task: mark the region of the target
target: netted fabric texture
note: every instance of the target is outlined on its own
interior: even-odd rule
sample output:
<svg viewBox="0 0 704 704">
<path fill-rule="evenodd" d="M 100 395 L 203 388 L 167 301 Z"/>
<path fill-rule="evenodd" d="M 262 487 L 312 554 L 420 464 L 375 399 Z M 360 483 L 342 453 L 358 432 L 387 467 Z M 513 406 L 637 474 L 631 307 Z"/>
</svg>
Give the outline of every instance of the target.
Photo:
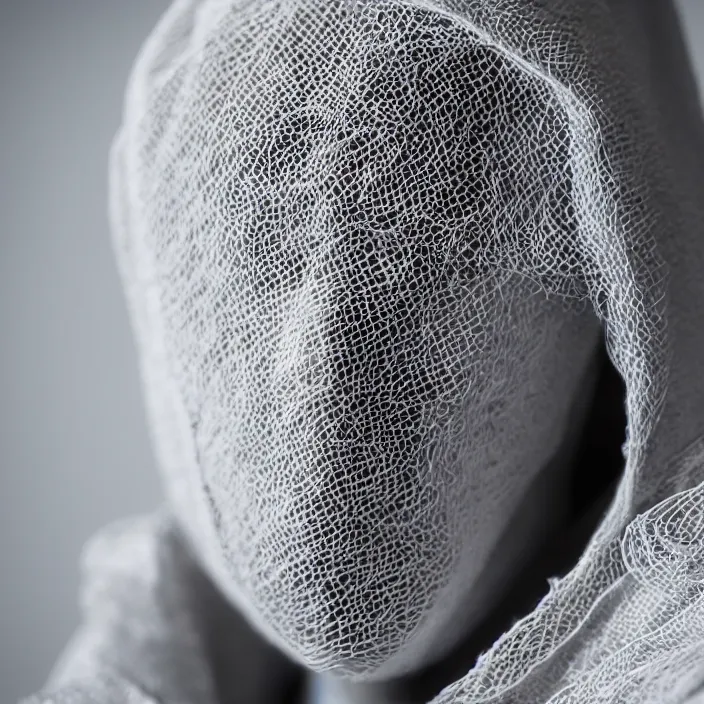
<svg viewBox="0 0 704 704">
<path fill-rule="evenodd" d="M 589 367 L 603 325 L 611 358 L 626 383 L 628 424 L 624 474 L 611 507 L 579 562 L 459 680 L 436 697 L 435 704 L 570 702 L 684 704 L 704 682 L 702 507 L 704 388 L 702 149 L 701 119 L 672 7 L 666 0 L 346 0 L 181 0 L 173 5 L 147 42 L 135 66 L 112 159 L 112 212 L 116 249 L 136 332 L 153 435 L 170 502 L 210 577 L 258 631 L 306 668 L 356 680 L 380 680 L 405 674 L 444 655 L 493 603 L 492 585 L 513 579 L 517 552 L 530 552 L 556 516 L 536 511 L 515 531 L 522 503 L 561 448 L 589 382 Z"/>
<path fill-rule="evenodd" d="M 144 323 L 143 346 L 159 334 L 187 427 L 204 502 L 217 542 L 216 564 L 221 584 L 282 646 L 309 666 L 367 677 L 397 675 L 442 653 L 465 626 L 472 591 L 519 500 L 558 447 L 575 393 L 597 340 L 598 325 L 585 304 L 568 305 L 565 296 L 587 292 L 575 226 L 565 117 L 560 105 L 538 81 L 524 81 L 516 68 L 440 15 L 394 4 L 353 11 L 345 4 L 285 4 L 200 7 L 193 35 L 181 47 L 170 43 L 171 71 L 133 85 L 122 141 L 124 176 L 138 229 L 130 229 L 125 269 L 132 286 L 153 287 L 155 316 Z M 193 531 L 205 552 L 213 542 Z M 156 433 L 169 444 L 174 429 Z"/>
</svg>

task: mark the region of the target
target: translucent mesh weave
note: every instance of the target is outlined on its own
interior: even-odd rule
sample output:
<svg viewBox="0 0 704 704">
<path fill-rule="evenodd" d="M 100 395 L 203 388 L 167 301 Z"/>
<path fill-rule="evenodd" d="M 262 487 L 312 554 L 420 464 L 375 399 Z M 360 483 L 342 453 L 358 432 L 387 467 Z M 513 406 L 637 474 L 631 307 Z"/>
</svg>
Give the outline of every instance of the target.
<svg viewBox="0 0 704 704">
<path fill-rule="evenodd" d="M 699 117 L 673 77 L 685 74 L 669 3 L 628 0 L 378 0 L 180 1 L 176 2 L 150 37 L 134 69 L 112 165 L 115 242 L 135 324 L 154 438 L 172 504 L 214 580 L 259 631 L 306 667 L 362 680 L 402 675 L 443 655 L 487 604 L 475 598 L 481 575 L 496 567 L 495 547 L 529 487 L 558 450 L 603 324 L 611 358 L 626 382 L 628 422 L 625 470 L 614 503 L 578 564 L 565 578 L 551 581 L 550 594 L 434 702 L 678 704 L 704 683 L 704 548 L 701 362 L 701 213 L 697 189 L 702 176 Z M 658 36 L 667 44 L 659 64 L 653 63 Z"/>
<path fill-rule="evenodd" d="M 345 4 L 296 4 L 202 7 L 199 26 L 213 25 L 197 47 L 198 61 L 155 79 L 159 86 L 133 98 L 141 113 L 133 147 L 140 164 L 125 169 L 140 223 L 132 255 L 153 281 L 158 320 L 149 322 L 146 343 L 160 333 L 194 448 L 199 479 L 219 546 L 217 561 L 234 596 L 307 665 L 355 674 L 397 674 L 451 643 L 458 612 L 525 488 L 557 448 L 572 395 L 595 343 L 596 327 L 582 304 L 578 313 L 559 296 L 588 290 L 584 256 L 577 242 L 566 116 L 557 98 L 470 34 L 436 13 L 390 4 L 350 9 Z M 162 131 L 160 115 L 170 115 L 167 131 Z"/>
</svg>

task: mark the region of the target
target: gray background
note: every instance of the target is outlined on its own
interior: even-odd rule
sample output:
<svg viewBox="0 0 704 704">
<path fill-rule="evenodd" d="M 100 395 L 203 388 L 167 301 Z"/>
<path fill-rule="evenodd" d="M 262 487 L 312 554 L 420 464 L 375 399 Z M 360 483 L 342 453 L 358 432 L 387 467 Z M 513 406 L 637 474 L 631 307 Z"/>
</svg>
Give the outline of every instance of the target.
<svg viewBox="0 0 704 704">
<path fill-rule="evenodd" d="M 103 524 L 121 516 L 150 510 L 159 502 L 160 494 L 145 423 L 131 334 L 109 242 L 106 218 L 106 160 L 110 141 L 119 123 L 123 88 L 132 61 L 143 39 L 169 3 L 165 0 L 0 0 L 0 704 L 38 689 L 77 622 L 78 556 L 85 539 Z M 684 22 L 700 77 L 704 83 L 704 0 L 681 0 Z"/>
</svg>

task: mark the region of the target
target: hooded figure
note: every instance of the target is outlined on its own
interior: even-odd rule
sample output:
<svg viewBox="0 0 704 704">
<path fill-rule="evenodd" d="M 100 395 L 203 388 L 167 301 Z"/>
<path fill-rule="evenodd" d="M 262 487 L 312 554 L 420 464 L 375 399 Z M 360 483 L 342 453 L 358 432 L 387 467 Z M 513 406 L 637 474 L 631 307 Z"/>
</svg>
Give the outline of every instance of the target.
<svg viewBox="0 0 704 704">
<path fill-rule="evenodd" d="M 135 65 L 111 159 L 111 214 L 116 251 L 135 330 L 152 432 L 168 500 L 157 514 L 112 526 L 90 543 L 85 554 L 84 622 L 35 703 L 326 704 L 430 702 L 434 704 L 695 704 L 704 700 L 704 144 L 699 106 L 674 9 L 662 0 L 177 0 L 148 39 Z M 617 479 L 610 486 L 597 446 L 614 429 L 595 418 L 601 339 L 624 386 L 625 438 Z M 584 432 L 590 426 L 596 450 L 585 456 Z M 619 393 L 596 416 L 620 405 Z"/>
</svg>

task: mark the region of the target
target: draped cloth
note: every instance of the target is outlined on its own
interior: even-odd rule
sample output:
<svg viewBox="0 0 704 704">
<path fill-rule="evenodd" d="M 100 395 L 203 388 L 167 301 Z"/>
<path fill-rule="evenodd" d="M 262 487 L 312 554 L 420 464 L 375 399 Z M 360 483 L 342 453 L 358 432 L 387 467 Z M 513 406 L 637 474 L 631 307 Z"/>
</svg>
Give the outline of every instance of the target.
<svg viewBox="0 0 704 704">
<path fill-rule="evenodd" d="M 704 236 L 704 145 L 700 110 L 673 6 L 662 0 L 176 0 L 155 29 L 136 60 L 110 162 L 111 214 L 115 248 L 136 337 L 152 434 L 168 502 L 163 512 L 110 529 L 86 551 L 85 622 L 37 702 L 273 702 L 291 695 L 296 670 L 311 674 L 320 704 L 345 703 L 446 660 L 497 607 L 548 538 L 572 523 L 565 480 L 594 387 L 594 361 L 602 334 L 610 360 L 625 385 L 626 436 L 620 478 L 567 569 L 546 567 L 547 593 L 481 647 L 482 653 L 429 697 L 434 704 L 695 703 L 704 684 Z"/>
</svg>

